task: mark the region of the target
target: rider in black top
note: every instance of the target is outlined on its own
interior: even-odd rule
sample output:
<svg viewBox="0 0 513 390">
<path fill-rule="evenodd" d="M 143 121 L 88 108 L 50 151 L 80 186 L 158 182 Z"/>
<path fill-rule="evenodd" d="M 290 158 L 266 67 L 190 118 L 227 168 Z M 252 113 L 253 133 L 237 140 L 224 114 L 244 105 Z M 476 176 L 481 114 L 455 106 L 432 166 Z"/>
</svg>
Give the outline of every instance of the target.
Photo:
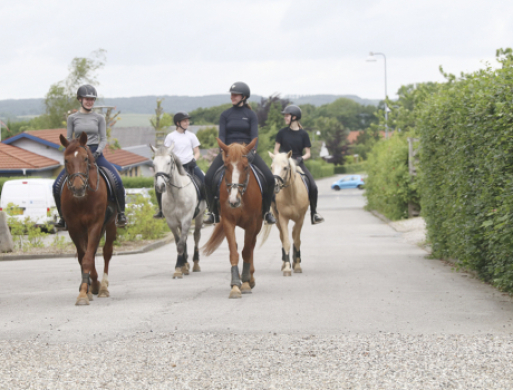
<svg viewBox="0 0 513 390">
<path fill-rule="evenodd" d="M 289 105 L 283 111 L 285 122 L 288 126 L 280 130 L 277 135 L 275 145 L 274 154 L 281 152 L 287 153 L 292 150 L 292 157 L 308 178 L 310 183 L 309 190 L 311 221 L 312 224 L 318 224 L 324 222 L 324 218 L 317 212 L 318 189 L 313 177 L 304 164 L 304 160 L 310 158 L 310 150 L 311 144 L 309 136 L 307 132 L 303 130 L 299 122 L 301 118 L 301 111 L 299 107 L 294 105 Z M 303 155 L 303 150 L 306 153 Z"/>
<path fill-rule="evenodd" d="M 247 100 L 250 96 L 250 90 L 246 83 L 236 82 L 231 86 L 230 90 L 233 107 L 225 111 L 221 114 L 219 126 L 219 138 L 227 145 L 234 143 L 241 143 L 249 144 L 253 139 L 258 137 L 258 120 L 256 115 L 247 104 Z M 267 182 L 267 187 L 263 187 L 263 194 L 262 205 L 264 216 L 264 220 L 266 224 L 274 224 L 276 222 L 270 210 L 274 188 L 274 177 L 270 169 L 256 152 L 256 146 L 255 149 L 248 158 L 252 164 L 258 167 L 262 172 Z M 215 190 L 212 185 L 215 172 L 224 164 L 221 153 L 219 153 L 212 163 L 205 177 L 205 188 L 210 212 L 206 216 L 204 223 L 208 225 L 219 222 Z"/>
</svg>

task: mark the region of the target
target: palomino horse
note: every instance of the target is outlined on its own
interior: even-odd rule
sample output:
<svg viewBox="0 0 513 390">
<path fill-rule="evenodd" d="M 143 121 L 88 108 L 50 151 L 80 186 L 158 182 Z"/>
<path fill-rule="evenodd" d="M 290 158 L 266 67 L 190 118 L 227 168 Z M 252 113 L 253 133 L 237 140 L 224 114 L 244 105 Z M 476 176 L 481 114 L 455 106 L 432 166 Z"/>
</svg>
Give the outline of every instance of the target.
<svg viewBox="0 0 513 390">
<path fill-rule="evenodd" d="M 290 220 L 294 221 L 294 226 L 292 230 L 293 246 L 293 271 L 300 274 L 302 271 L 300 264 L 301 261 L 300 248 L 301 243 L 300 236 L 305 216 L 309 206 L 309 198 L 307 189 L 298 173 L 299 169 L 291 158 L 292 152 L 273 155 L 271 152 L 269 154 L 273 160 L 271 168 L 275 179 L 275 201 L 272 205 L 274 214 L 277 222 L 276 225 L 278 227 L 282 244 L 282 270 L 284 276 L 291 276 L 290 251 L 290 244 L 288 226 Z"/>
<path fill-rule="evenodd" d="M 258 234 L 261 230 L 263 221 L 262 212 L 262 197 L 258 183 L 249 165 L 248 155 L 255 146 L 257 141 L 256 137 L 248 146 L 234 143 L 227 146 L 217 137 L 218 143 L 222 150 L 225 170 L 224 179 L 221 184 L 219 192 L 220 214 L 220 223 L 216 225 L 210 238 L 203 248 L 204 253 L 208 256 L 216 250 L 226 237 L 229 246 L 231 269 L 231 290 L 229 298 L 241 298 L 241 293 L 251 293 L 251 289 L 255 286 L 253 254 Z M 239 272 L 239 256 L 235 233 L 236 225 L 245 230 L 244 247 L 242 251 L 243 263 L 242 276 Z"/>
<path fill-rule="evenodd" d="M 76 246 L 82 277 L 76 305 L 88 305 L 93 298 L 92 294 L 98 294 L 98 297 L 109 297 L 108 284 L 108 269 L 113 250 L 113 245 L 117 232 L 115 222 L 117 211 L 115 203 L 109 202 L 107 186 L 104 180 L 100 178 L 99 167 L 95 164 L 93 155 L 86 145 L 87 141 L 87 134 L 83 132 L 79 138 L 69 141 L 62 135 L 60 135 L 61 144 L 66 148 L 64 152 L 64 162 L 67 175 L 62 189 L 61 206 L 63 217 L 66 222 L 70 236 Z M 98 281 L 98 276 L 95 266 L 95 257 L 100 240 L 106 231 L 106 240 L 103 248 L 104 266 L 104 272 L 101 285 Z"/>
<path fill-rule="evenodd" d="M 201 230 L 206 203 L 203 199 L 198 206 L 198 195 L 192 180 L 187 174 L 177 156 L 172 152 L 174 144 L 168 148 L 164 146 L 157 148 L 150 145 L 155 154 L 153 162 L 155 173 L 155 189 L 162 194 L 162 210 L 168 225 L 174 236 L 178 255 L 173 278 L 181 278 L 189 273 L 189 267 L 187 249 L 187 238 L 193 219 L 195 224 L 194 235 L 194 241 L 193 272 L 200 272 L 198 247 L 201 235 Z"/>
</svg>

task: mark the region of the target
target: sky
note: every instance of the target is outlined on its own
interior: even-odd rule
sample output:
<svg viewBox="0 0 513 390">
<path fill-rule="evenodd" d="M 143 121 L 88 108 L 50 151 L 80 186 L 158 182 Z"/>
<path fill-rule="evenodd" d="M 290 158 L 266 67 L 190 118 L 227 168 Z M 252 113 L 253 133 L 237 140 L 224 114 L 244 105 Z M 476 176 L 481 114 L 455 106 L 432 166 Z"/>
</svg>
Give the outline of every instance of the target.
<svg viewBox="0 0 513 390">
<path fill-rule="evenodd" d="M 71 1 L 67 0 L 0 0 L 0 99 L 43 98 L 51 84 L 66 78 L 73 57 L 88 57 L 99 48 L 106 49 L 106 64 L 97 74 L 99 94 L 104 97 L 122 97 L 152 95 L 181 95 L 196 96 L 225 93 L 234 81 L 245 81 L 254 94 L 267 96 L 276 92 L 283 95 L 341 94 L 381 100 L 385 95 L 385 64 L 382 56 L 377 56 L 377 62 L 366 62 L 370 51 L 386 54 L 387 94 L 393 98 L 400 86 L 413 83 L 443 80 L 439 65 L 447 72 L 457 74 L 495 65 L 495 49 L 513 46 L 513 1 L 509 0 L 277 0 L 100 0 Z"/>
</svg>

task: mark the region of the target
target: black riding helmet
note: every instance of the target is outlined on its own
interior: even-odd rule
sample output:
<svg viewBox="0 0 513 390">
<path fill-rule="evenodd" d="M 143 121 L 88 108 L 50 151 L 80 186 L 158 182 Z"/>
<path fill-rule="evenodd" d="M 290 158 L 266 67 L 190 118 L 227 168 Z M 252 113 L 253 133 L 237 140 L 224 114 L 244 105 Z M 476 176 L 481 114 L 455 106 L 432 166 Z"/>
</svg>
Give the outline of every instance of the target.
<svg viewBox="0 0 513 390">
<path fill-rule="evenodd" d="M 191 118 L 188 113 L 184 112 L 179 112 L 175 114 L 173 119 L 175 126 L 180 127 L 179 124 L 182 120 Z"/>
<path fill-rule="evenodd" d="M 83 85 L 78 88 L 77 93 L 77 99 L 82 98 L 92 98 L 96 99 L 97 97 L 97 92 L 95 88 L 93 86 L 89 85 Z"/>
<path fill-rule="evenodd" d="M 294 116 L 297 118 L 294 120 L 300 120 L 302 115 L 301 109 L 298 106 L 294 105 L 288 105 L 282 112 L 282 114 L 291 114 L 289 115 Z"/>
<path fill-rule="evenodd" d="M 239 94 L 244 96 L 245 97 L 244 101 L 250 97 L 250 89 L 248 85 L 246 83 L 242 82 L 236 82 L 229 88 L 229 93 Z"/>
</svg>

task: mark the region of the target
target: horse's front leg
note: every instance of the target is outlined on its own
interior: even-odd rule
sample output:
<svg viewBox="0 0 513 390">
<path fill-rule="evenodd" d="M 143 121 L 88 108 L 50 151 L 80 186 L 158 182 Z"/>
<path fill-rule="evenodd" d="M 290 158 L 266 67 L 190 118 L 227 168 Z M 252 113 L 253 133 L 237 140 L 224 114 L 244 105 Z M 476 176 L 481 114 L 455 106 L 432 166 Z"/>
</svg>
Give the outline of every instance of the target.
<svg viewBox="0 0 513 390">
<path fill-rule="evenodd" d="M 109 283 L 108 279 L 109 267 L 110 260 L 112 256 L 113 250 L 113 244 L 116 238 L 117 233 L 117 229 L 114 221 L 111 221 L 106 227 L 106 237 L 105 244 L 103 249 L 104 265 L 104 272 L 100 286 L 98 297 L 101 298 L 105 298 L 110 296 L 110 293 L 108 289 Z"/>
<path fill-rule="evenodd" d="M 79 290 L 79 294 L 77 298 L 76 305 L 89 305 L 89 301 L 92 300 L 92 293 L 97 294 L 99 290 L 98 275 L 95 266 L 95 257 L 101 236 L 102 230 L 102 223 L 98 223 L 88 230 L 88 236 L 87 249 L 84 255 L 81 263 L 82 273 L 82 278 Z"/>
<path fill-rule="evenodd" d="M 231 273 L 231 286 L 232 288 L 229 297 L 231 299 L 236 299 L 242 297 L 240 288 L 242 284 L 238 265 L 239 261 L 239 257 L 236 240 L 235 233 L 235 226 L 229 222 L 225 220 L 222 221 L 229 248 L 230 253 Z"/>
<path fill-rule="evenodd" d="M 304 215 L 296 221 L 292 230 L 292 236 L 294 245 L 293 246 L 293 269 L 295 273 L 302 273 L 302 269 L 300 264 L 301 262 L 301 256 L 300 252 L 301 244 L 301 240 L 300 236 L 304 221 Z"/>
<path fill-rule="evenodd" d="M 292 274 L 291 270 L 290 257 L 290 244 L 288 227 L 289 223 L 289 219 L 280 214 L 277 223 L 280 234 L 280 239 L 282 243 L 282 265 L 281 269 L 283 273 L 283 276 L 291 276 Z"/>
<path fill-rule="evenodd" d="M 183 279 L 183 269 L 182 271 L 183 263 L 183 246 L 180 246 L 181 237 L 181 233 L 180 229 L 177 225 L 173 225 L 168 223 L 169 228 L 173 234 L 177 250 L 177 258 L 175 266 L 175 270 L 173 275 L 173 279 Z"/>
<path fill-rule="evenodd" d="M 243 262 L 242 282 L 241 291 L 243 293 L 251 293 L 252 288 L 254 288 L 256 283 L 254 276 L 254 266 L 253 259 L 254 249 L 256 245 L 256 241 L 258 232 L 255 231 L 255 229 L 246 229 L 245 232 L 245 242 L 244 247 L 242 252 Z"/>
</svg>

